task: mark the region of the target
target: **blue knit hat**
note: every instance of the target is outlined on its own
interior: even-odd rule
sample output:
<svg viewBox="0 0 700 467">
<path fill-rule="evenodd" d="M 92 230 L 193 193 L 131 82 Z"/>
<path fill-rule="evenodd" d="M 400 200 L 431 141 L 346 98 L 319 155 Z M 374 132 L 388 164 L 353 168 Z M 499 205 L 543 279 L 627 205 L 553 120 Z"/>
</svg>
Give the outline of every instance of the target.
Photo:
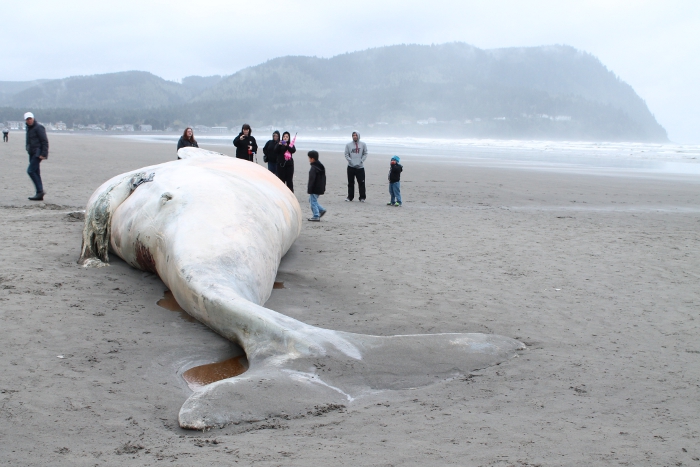
<svg viewBox="0 0 700 467">
<path fill-rule="evenodd" d="M 398 164 L 400 162 L 400 158 L 398 156 L 394 155 L 391 159 L 391 160 L 395 160 Z"/>
</svg>

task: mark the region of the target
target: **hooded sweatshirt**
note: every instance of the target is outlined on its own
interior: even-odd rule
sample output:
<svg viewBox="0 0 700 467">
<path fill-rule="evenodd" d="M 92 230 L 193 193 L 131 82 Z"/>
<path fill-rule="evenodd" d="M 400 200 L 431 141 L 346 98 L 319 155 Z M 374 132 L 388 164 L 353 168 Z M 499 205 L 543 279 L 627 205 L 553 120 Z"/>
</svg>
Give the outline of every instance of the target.
<svg viewBox="0 0 700 467">
<path fill-rule="evenodd" d="M 273 133 L 273 139 L 269 140 L 266 143 L 263 148 L 264 162 L 276 163 L 276 159 L 274 155 L 274 149 L 280 139 L 280 132 L 276 130 Z M 274 138 L 275 133 L 278 136 L 276 141 Z"/>
<path fill-rule="evenodd" d="M 388 179 L 390 183 L 400 182 L 400 175 L 402 171 L 403 167 L 398 162 L 395 164 L 390 164 L 390 170 L 388 175 Z"/>
<path fill-rule="evenodd" d="M 325 168 L 322 163 L 317 160 L 310 164 L 309 178 L 307 189 L 307 193 L 310 194 L 322 195 L 325 193 L 326 179 Z"/>
<path fill-rule="evenodd" d="M 346 145 L 345 150 L 345 157 L 348 163 L 348 167 L 360 168 L 364 168 L 364 162 L 367 157 L 368 151 L 365 143 L 360 141 L 360 136 L 359 132 L 355 132 L 358 137 L 358 142 L 352 141 Z"/>
</svg>

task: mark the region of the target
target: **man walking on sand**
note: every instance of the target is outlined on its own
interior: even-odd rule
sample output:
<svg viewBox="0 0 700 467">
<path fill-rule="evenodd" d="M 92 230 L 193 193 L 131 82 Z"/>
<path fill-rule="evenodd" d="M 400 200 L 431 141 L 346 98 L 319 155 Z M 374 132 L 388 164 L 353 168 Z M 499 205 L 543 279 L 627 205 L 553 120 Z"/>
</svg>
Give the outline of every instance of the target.
<svg viewBox="0 0 700 467">
<path fill-rule="evenodd" d="M 27 172 L 35 186 L 36 194 L 28 199 L 35 201 L 42 201 L 45 194 L 40 174 L 40 162 L 48 158 L 49 145 L 44 126 L 37 122 L 34 118 L 33 113 L 28 112 L 23 115 L 26 123 L 26 149 L 29 155 L 29 165 Z"/>
<path fill-rule="evenodd" d="M 351 202 L 354 198 L 354 181 L 357 180 L 359 191 L 359 201 L 364 203 L 366 198 L 365 181 L 365 176 L 364 163 L 367 157 L 368 151 L 365 143 L 360 141 L 360 134 L 356 131 L 352 133 L 352 142 L 348 143 L 345 148 L 345 157 L 348 163 L 347 171 L 348 185 L 348 195 L 345 201 Z"/>
</svg>

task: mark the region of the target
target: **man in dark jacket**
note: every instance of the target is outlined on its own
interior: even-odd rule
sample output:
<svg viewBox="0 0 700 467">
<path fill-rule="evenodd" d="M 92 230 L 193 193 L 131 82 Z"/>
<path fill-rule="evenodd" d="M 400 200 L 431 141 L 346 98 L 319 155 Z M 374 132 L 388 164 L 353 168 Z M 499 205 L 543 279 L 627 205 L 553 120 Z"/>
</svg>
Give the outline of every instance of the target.
<svg viewBox="0 0 700 467">
<path fill-rule="evenodd" d="M 275 174 L 277 173 L 277 166 L 276 157 L 274 154 L 274 149 L 277 144 L 280 140 L 280 132 L 277 130 L 275 130 L 272 135 L 272 139 L 268 141 L 263 148 L 264 160 L 268 165 L 268 170 Z"/>
<path fill-rule="evenodd" d="M 325 193 L 326 178 L 325 169 L 322 163 L 318 160 L 319 156 L 318 152 L 314 150 L 308 152 L 310 167 L 307 191 L 313 216 L 307 220 L 317 222 L 327 212 L 318 202 L 318 197 Z"/>
<path fill-rule="evenodd" d="M 258 148 L 255 138 L 251 136 L 252 130 L 250 125 L 246 123 L 242 127 L 241 131 L 237 137 L 233 140 L 233 144 L 236 148 L 236 158 L 243 159 L 250 161 L 254 161 L 254 156 L 257 152 Z"/>
<path fill-rule="evenodd" d="M 8 142 L 9 138 L 9 129 L 7 128 L 3 128 L 2 132 L 3 136 L 3 142 Z"/>
<path fill-rule="evenodd" d="M 28 198 L 29 200 L 42 201 L 45 194 L 40 174 L 40 162 L 48 158 L 49 145 L 44 126 L 37 122 L 34 118 L 33 113 L 27 111 L 24 115 L 26 126 L 26 149 L 29 155 L 29 165 L 27 172 L 35 187 L 37 193 L 33 196 Z"/>
</svg>

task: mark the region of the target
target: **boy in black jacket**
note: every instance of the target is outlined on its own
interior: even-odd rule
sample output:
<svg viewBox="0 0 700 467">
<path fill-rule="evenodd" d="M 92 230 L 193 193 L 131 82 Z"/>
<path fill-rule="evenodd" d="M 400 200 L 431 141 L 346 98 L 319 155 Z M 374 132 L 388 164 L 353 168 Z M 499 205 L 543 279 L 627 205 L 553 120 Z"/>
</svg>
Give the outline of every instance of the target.
<svg viewBox="0 0 700 467">
<path fill-rule="evenodd" d="M 401 159 L 397 156 L 393 156 L 390 162 L 390 171 L 388 176 L 389 184 L 389 190 L 391 197 L 391 201 L 387 205 L 399 207 L 402 205 L 402 201 L 400 191 L 400 175 L 402 171 L 402 167 L 399 163 Z"/>
<path fill-rule="evenodd" d="M 308 219 L 308 221 L 317 222 L 325 215 L 326 211 L 318 202 L 318 197 L 325 193 L 326 178 L 325 167 L 318 160 L 319 156 L 318 152 L 314 150 L 308 152 L 308 154 L 310 165 L 309 178 L 307 192 L 309 195 L 309 200 L 313 216 L 314 217 Z"/>
</svg>

